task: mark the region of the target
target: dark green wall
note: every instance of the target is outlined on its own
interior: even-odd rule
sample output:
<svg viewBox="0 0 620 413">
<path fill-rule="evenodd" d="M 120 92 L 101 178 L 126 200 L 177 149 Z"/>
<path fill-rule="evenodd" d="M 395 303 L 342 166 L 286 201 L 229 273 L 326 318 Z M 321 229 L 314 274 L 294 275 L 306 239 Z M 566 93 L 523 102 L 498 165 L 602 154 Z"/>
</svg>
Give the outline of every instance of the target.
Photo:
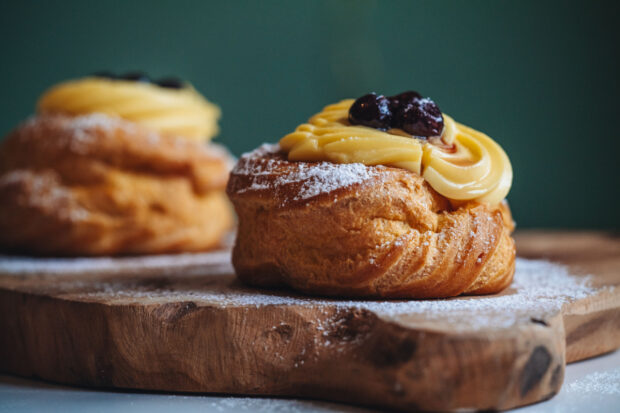
<svg viewBox="0 0 620 413">
<path fill-rule="evenodd" d="M 512 160 L 516 179 L 509 197 L 518 226 L 620 228 L 618 117 L 619 76 L 618 7 L 611 2 L 479 1 L 445 2 L 373 1 L 194 1 L 3 1 L 0 6 L 1 81 L 0 130 L 4 133 L 31 113 L 38 95 L 53 83 L 104 69 L 119 71 L 143 69 L 157 76 L 175 74 L 192 81 L 199 90 L 223 108 L 222 131 L 218 139 L 238 154 L 266 141 L 276 141 L 327 103 L 373 91 L 390 94 L 413 88 L 435 99 L 444 111 L 460 121 L 487 133 L 501 143 Z"/>
</svg>

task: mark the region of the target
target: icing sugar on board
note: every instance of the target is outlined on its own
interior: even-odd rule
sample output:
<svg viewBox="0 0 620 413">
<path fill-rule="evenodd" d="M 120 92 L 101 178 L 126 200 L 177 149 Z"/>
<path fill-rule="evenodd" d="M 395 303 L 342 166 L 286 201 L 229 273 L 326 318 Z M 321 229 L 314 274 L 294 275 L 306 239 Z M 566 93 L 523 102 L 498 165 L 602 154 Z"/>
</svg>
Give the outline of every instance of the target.
<svg viewBox="0 0 620 413">
<path fill-rule="evenodd" d="M 159 390 L 310 397 L 405 410 L 503 409 L 535 402 L 553 396 L 561 386 L 565 363 L 599 354 L 620 347 L 620 275 L 620 243 L 617 238 L 596 234 L 570 234 L 570 246 L 582 240 L 580 250 L 564 260 L 556 246 L 564 242 L 560 234 L 530 233 L 517 238 L 519 249 L 529 256 L 569 263 L 569 267 L 538 259 L 518 259 L 515 280 L 510 288 L 498 295 L 441 300 L 395 301 L 340 300 L 305 297 L 286 290 L 258 290 L 241 285 L 234 277 L 227 250 L 203 254 L 117 258 L 61 259 L 0 257 L 0 370 L 70 384 Z M 588 250 L 598 258 L 589 261 Z"/>
<path fill-rule="evenodd" d="M 566 268 L 546 261 L 517 259 L 517 268 L 513 285 L 501 294 L 473 299 L 469 297 L 434 300 L 396 300 L 384 301 L 323 299 L 297 295 L 288 291 L 258 290 L 236 282 L 227 252 L 116 259 L 37 259 L 5 258 L 4 272 L 18 276 L 40 275 L 55 276 L 54 284 L 55 296 L 91 302 L 101 302 L 117 304 L 129 304 L 145 300 L 159 303 L 190 302 L 221 307 L 248 306 L 259 308 L 267 305 L 304 306 L 368 310 L 383 317 L 395 318 L 406 317 L 422 317 L 429 322 L 430 330 L 436 322 L 454 322 L 457 329 L 471 331 L 487 328 L 508 328 L 529 318 L 531 314 L 552 315 L 565 304 L 587 297 L 596 291 L 590 284 L 590 277 L 572 277 Z M 85 274 L 99 277 L 86 283 L 77 281 L 71 276 Z M 161 276 L 170 276 L 174 278 L 163 280 Z M 158 278 L 153 279 L 145 278 L 153 275 Z M 46 285 L 44 290 L 49 291 L 50 287 Z"/>
</svg>

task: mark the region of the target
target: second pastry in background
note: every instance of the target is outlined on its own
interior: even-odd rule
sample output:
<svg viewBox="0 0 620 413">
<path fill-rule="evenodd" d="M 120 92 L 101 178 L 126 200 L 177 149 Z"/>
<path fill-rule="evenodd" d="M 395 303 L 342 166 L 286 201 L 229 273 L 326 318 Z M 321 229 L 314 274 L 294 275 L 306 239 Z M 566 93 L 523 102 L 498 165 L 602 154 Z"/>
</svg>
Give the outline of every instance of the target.
<svg viewBox="0 0 620 413">
<path fill-rule="evenodd" d="M 209 142 L 216 133 L 219 108 L 205 99 L 189 84 L 173 79 L 151 81 L 144 75 L 135 73 L 120 77 L 104 74 L 62 83 L 48 90 L 39 100 L 36 114 L 10 133 L 0 146 L 0 250 L 11 253 L 79 256 L 168 253 L 207 250 L 218 246 L 223 236 L 233 226 L 233 216 L 224 192 L 232 158 L 223 147 Z"/>
</svg>

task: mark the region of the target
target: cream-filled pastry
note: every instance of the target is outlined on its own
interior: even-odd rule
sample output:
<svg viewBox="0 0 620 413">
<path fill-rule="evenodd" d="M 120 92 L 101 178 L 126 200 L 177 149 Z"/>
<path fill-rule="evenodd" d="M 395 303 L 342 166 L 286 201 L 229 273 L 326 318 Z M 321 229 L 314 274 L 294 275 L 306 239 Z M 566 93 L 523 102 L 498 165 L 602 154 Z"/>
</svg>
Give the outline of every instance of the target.
<svg viewBox="0 0 620 413">
<path fill-rule="evenodd" d="M 61 83 L 43 94 L 37 104 L 37 113 L 9 134 L 0 147 L 0 250 L 8 252 L 69 256 L 167 253 L 205 250 L 216 247 L 234 221 L 224 190 L 233 158 L 222 147 L 208 142 L 216 132 L 219 109 L 205 99 L 190 85 L 171 79 L 147 83 L 144 76 L 131 75 L 123 77 L 97 76 Z"/>
<path fill-rule="evenodd" d="M 467 294 L 484 294 L 497 292 L 509 285 L 514 272 L 515 248 L 511 233 L 514 226 L 505 197 L 511 187 L 512 171 L 510 161 L 500 146 L 486 135 L 460 124 L 441 112 L 433 101 L 414 92 L 407 92 L 389 98 L 372 94 L 328 106 L 280 140 L 279 145 L 265 146 L 242 157 L 232 172 L 227 190 L 239 217 L 238 235 L 233 253 L 233 263 L 239 277 L 250 284 L 271 286 L 285 284 L 309 294 L 414 298 L 436 298 Z"/>
</svg>

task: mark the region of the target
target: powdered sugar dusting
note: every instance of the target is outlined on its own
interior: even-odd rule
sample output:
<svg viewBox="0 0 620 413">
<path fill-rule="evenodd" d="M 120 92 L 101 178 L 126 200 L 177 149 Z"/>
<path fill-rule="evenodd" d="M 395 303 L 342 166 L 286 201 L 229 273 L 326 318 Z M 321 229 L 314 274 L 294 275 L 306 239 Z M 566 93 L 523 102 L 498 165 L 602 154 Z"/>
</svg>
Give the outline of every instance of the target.
<svg viewBox="0 0 620 413">
<path fill-rule="evenodd" d="M 115 276 L 156 271 L 160 275 L 164 275 L 177 273 L 182 269 L 184 273 L 195 270 L 204 275 L 214 273 L 213 268 L 218 268 L 222 272 L 232 273 L 233 269 L 230 263 L 230 250 L 224 250 L 205 253 L 189 253 L 130 257 L 64 258 L 36 258 L 12 256 L 0 256 L 0 274 L 16 276 L 28 276 L 39 275 L 52 276 L 79 275 L 84 273 Z"/>
<path fill-rule="evenodd" d="M 126 133 L 137 133 L 136 123 L 103 113 L 91 113 L 77 116 L 53 115 L 35 115 L 26 120 L 19 129 L 21 139 L 26 143 L 33 140 L 37 140 L 37 148 L 44 150 L 50 150 L 45 145 L 53 145 L 60 148 L 68 148 L 75 153 L 85 155 L 92 150 L 93 144 L 104 137 L 114 137 L 114 131 L 121 129 Z M 41 143 L 41 133 L 32 133 L 28 130 L 33 128 L 39 132 L 43 130 L 43 140 Z M 48 122 L 54 125 L 51 131 L 45 128 Z M 50 140 L 45 134 L 56 133 Z M 153 133 L 153 139 L 157 139 L 157 135 Z"/>
<path fill-rule="evenodd" d="M 83 130 L 96 129 L 102 129 L 107 131 L 122 126 L 127 128 L 131 128 L 132 124 L 124 121 L 120 118 L 98 113 L 92 113 L 71 118 L 70 124 L 72 128 Z"/>
<path fill-rule="evenodd" d="M 240 160 L 232 171 L 233 175 L 240 175 L 249 178 L 249 185 L 236 190 L 240 193 L 250 191 L 269 190 L 277 192 L 281 188 L 288 185 L 296 187 L 296 194 L 292 199 L 297 201 L 309 199 L 316 196 L 356 184 L 362 183 L 377 175 L 376 171 L 377 167 L 369 167 L 359 163 L 340 164 L 329 162 L 295 162 L 295 168 L 281 168 L 285 161 L 281 159 L 267 156 L 276 153 L 280 150 L 279 145 L 265 144 L 254 151 L 243 154 Z"/>
<path fill-rule="evenodd" d="M 90 215 L 88 211 L 73 201 L 70 191 L 60 185 L 58 175 L 52 171 L 37 172 L 29 170 L 17 169 L 0 176 L 0 188 L 15 187 L 21 187 L 20 191 L 25 194 L 18 199 L 21 208 L 36 208 L 50 214 L 56 214 L 61 220 L 70 221 L 80 221 L 85 219 Z"/>
<path fill-rule="evenodd" d="M 67 118 L 67 136 L 72 136 L 70 143 L 72 150 L 77 153 L 83 153 L 87 152 L 87 147 L 82 146 L 92 144 L 96 138 L 95 131 L 103 131 L 106 135 L 117 129 L 121 128 L 126 132 L 135 132 L 135 127 L 133 123 L 124 120 L 120 118 L 98 113 L 92 113 L 71 118 Z M 157 134 L 152 134 L 154 137 L 149 138 L 155 141 L 157 140 Z"/>
<path fill-rule="evenodd" d="M 368 310 L 382 317 L 405 322 L 422 320 L 431 323 L 457 321 L 455 329 L 506 328 L 535 317 L 543 319 L 557 312 L 564 304 L 587 297 L 597 291 L 589 284 L 589 277 L 571 275 L 566 267 L 545 261 L 517 259 L 514 282 L 506 291 L 497 295 L 434 300 L 357 300 L 314 298 L 298 295 L 285 290 L 276 291 L 255 289 L 240 284 L 233 275 L 227 250 L 214 253 L 173 255 L 134 258 L 49 259 L 28 259 L 0 258 L 0 273 L 15 275 L 56 274 L 61 282 L 62 274 L 88 273 L 118 275 L 108 280 L 88 282 L 88 300 L 112 300 L 123 302 L 146 298 L 161 302 L 193 301 L 200 305 L 231 306 L 258 308 L 265 306 L 312 306 L 327 311 L 333 309 L 353 309 Z M 145 283 L 143 279 L 132 278 L 131 273 L 136 273 L 169 277 L 166 286 Z"/>
<path fill-rule="evenodd" d="M 563 391 L 567 393 L 576 393 L 581 396 L 590 394 L 597 395 L 613 395 L 620 396 L 620 367 L 612 370 L 596 372 L 588 374 L 586 376 L 568 384 L 564 387 Z"/>
<path fill-rule="evenodd" d="M 276 153 L 280 150 L 279 144 L 265 143 L 260 146 L 252 151 L 244 152 L 241 156 L 242 159 L 260 158 L 266 155 Z"/>
<path fill-rule="evenodd" d="M 318 195 L 322 193 L 328 193 L 340 188 L 344 188 L 370 179 L 373 175 L 366 166 L 360 163 L 342 164 L 336 164 L 325 162 L 314 165 L 300 165 L 298 170 L 292 173 L 280 177 L 279 183 L 284 184 L 294 182 L 303 182 L 301 189 L 295 198 L 297 200 L 310 198 Z"/>
<path fill-rule="evenodd" d="M 340 412 L 342 413 L 369 412 L 369 410 L 355 407 L 338 404 L 338 405 L 325 402 L 304 400 L 237 397 L 218 398 L 212 397 L 207 400 L 213 400 L 204 405 L 210 407 L 208 411 L 219 412 L 228 412 L 277 413 L 301 413 Z M 180 396 L 172 396 L 177 398 Z"/>
</svg>

